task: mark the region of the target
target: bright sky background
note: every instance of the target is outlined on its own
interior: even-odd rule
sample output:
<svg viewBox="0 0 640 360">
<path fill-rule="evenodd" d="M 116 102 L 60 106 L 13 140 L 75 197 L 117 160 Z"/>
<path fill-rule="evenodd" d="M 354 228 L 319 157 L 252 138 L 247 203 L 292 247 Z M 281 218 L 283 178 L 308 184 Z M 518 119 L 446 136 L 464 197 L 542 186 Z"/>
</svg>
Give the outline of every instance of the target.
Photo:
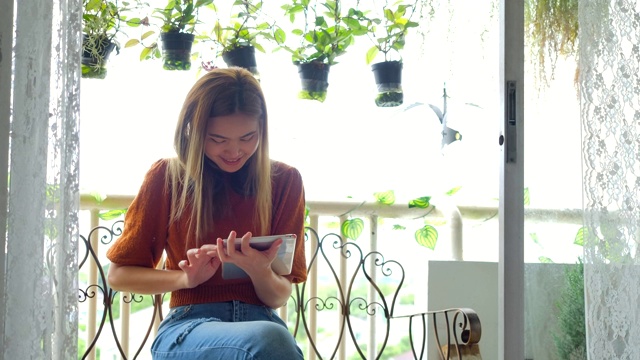
<svg viewBox="0 0 640 360">
<path fill-rule="evenodd" d="M 436 27 L 429 35 L 431 41 L 421 49 L 417 33 L 410 34 L 404 57 L 404 78 L 405 104 L 397 108 L 379 108 L 374 105 L 375 86 L 370 68 L 364 61 L 364 54 L 371 45 L 364 37 L 330 70 L 328 99 L 323 103 L 296 99 L 300 78 L 285 51 L 266 54 L 258 53 L 258 66 L 269 109 L 271 157 L 295 165 L 303 174 L 308 195 L 312 198 L 370 197 L 373 192 L 393 189 L 400 198 L 440 194 L 460 185 L 470 197 L 478 188 L 484 200 L 497 198 L 498 170 L 498 125 L 495 119 L 497 65 L 478 72 L 478 67 L 490 62 L 481 54 L 492 53 L 497 60 L 496 41 L 481 42 L 477 32 L 466 46 L 445 49 L 452 36 L 471 39 L 466 26 L 446 35 Z M 161 157 L 173 156 L 172 139 L 175 123 L 184 97 L 198 75 L 196 69 L 186 72 L 163 71 L 160 60 L 138 62 L 139 48 L 126 48 L 111 57 L 106 80 L 82 80 L 81 137 L 82 191 L 98 191 L 108 193 L 135 193 L 144 174 L 152 162 Z M 449 126 L 462 132 L 463 142 L 454 143 L 445 153 L 440 151 L 440 122 L 427 103 L 443 108 L 442 90 L 447 85 Z M 107 96 L 108 105 L 101 105 L 97 97 Z"/>
<path fill-rule="evenodd" d="M 414 32 L 409 35 L 403 55 L 404 64 L 403 81 L 406 102 L 398 108 L 379 108 L 374 105 L 375 86 L 370 68 L 364 61 L 366 51 L 371 45 L 367 38 L 360 38 L 330 71 L 328 99 L 323 103 L 296 98 L 300 80 L 287 52 L 258 53 L 258 66 L 264 91 L 268 101 L 272 157 L 295 166 L 302 172 L 309 197 L 315 199 L 354 197 L 368 199 L 375 191 L 394 190 L 399 198 L 438 195 L 459 186 L 458 201 L 483 203 L 497 199 L 501 156 L 498 140 L 501 119 L 498 92 L 498 44 L 497 21 L 486 3 L 467 0 L 452 13 L 443 10 L 429 23 L 419 29 L 426 34 L 424 44 L 420 35 Z M 164 71 L 159 60 L 140 62 L 138 58 L 140 48 L 122 48 L 120 54 L 111 56 L 107 78 L 103 80 L 83 80 L 81 84 L 81 186 L 83 191 L 134 194 L 151 163 L 161 157 L 173 156 L 172 139 L 176 120 L 185 95 L 198 76 L 198 62 L 194 62 L 192 71 Z M 581 207 L 580 130 L 578 104 L 572 84 L 575 63 L 559 64 L 555 85 L 538 97 L 532 80 L 526 85 L 525 186 L 531 190 L 531 206 Z M 448 93 L 448 125 L 462 133 L 463 140 L 453 144 L 442 153 L 440 149 L 440 124 L 435 114 L 425 103 L 443 108 L 442 90 L 445 85 Z M 226 65 L 218 58 L 218 67 Z M 476 15 L 487 14 L 486 19 Z"/>
</svg>

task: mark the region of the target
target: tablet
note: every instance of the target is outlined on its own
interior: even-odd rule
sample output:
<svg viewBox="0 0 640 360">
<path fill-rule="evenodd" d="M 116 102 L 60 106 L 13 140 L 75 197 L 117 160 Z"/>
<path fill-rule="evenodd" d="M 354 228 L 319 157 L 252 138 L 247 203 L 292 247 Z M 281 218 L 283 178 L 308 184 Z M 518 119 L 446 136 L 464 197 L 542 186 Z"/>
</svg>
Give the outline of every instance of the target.
<svg viewBox="0 0 640 360">
<path fill-rule="evenodd" d="M 295 234 L 286 234 L 282 235 L 277 235 L 253 237 L 250 240 L 250 246 L 255 249 L 260 250 L 266 250 L 278 239 L 280 238 L 284 241 L 278 250 L 278 253 L 272 264 L 272 268 L 275 273 L 279 275 L 287 275 L 291 273 L 294 253 L 297 237 Z M 228 263 L 224 263 L 222 266 L 222 275 L 223 279 L 236 279 L 249 277 L 242 269 L 241 269 L 234 264 Z M 239 251 L 241 245 L 240 242 L 241 238 L 237 238 L 235 246 Z M 226 247 L 226 238 L 224 241 Z"/>
</svg>

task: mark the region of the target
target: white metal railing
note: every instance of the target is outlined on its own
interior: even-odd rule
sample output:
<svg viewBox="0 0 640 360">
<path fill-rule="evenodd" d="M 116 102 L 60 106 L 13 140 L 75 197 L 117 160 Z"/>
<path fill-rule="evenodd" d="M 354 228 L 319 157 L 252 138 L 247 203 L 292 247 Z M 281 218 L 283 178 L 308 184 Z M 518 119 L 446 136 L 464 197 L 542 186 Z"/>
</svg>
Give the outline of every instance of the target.
<svg viewBox="0 0 640 360">
<path fill-rule="evenodd" d="M 370 232 L 369 241 L 370 251 L 376 251 L 378 244 L 378 218 L 398 218 L 415 219 L 427 216 L 446 219 L 450 228 L 451 260 L 463 260 L 462 246 L 463 236 L 463 219 L 486 219 L 495 216 L 498 211 L 497 207 L 457 206 L 446 204 L 425 209 L 417 208 L 410 208 L 405 204 L 386 205 L 375 202 L 345 201 L 307 201 L 311 228 L 318 229 L 321 217 L 329 217 L 337 219 L 341 224 L 350 217 L 363 217 L 368 219 Z M 92 195 L 81 195 L 80 210 L 90 212 L 90 225 L 92 229 L 99 225 L 99 211 L 128 208 L 134 197 L 130 195 L 109 195 L 98 203 Z M 566 223 L 581 223 L 582 216 L 580 211 L 530 210 L 528 216 L 542 218 L 552 215 Z M 129 335 L 130 324 L 129 309 L 129 302 L 121 300 L 121 349 L 126 354 L 130 353 Z M 86 331 L 87 345 L 96 337 L 97 297 L 88 298 L 88 315 Z M 310 293 L 309 298 L 313 299 L 317 296 L 319 276 L 315 262 L 309 270 L 307 285 Z M 369 319 L 369 336 L 368 358 L 374 358 L 376 333 L 375 320 Z M 318 327 L 316 313 L 311 311 L 309 318 L 310 335 L 315 342 Z M 89 266 L 89 284 L 96 284 L 98 280 L 98 272 L 95 262 L 90 259 Z M 340 284 L 348 284 L 346 265 L 346 260 L 342 257 L 339 267 Z M 343 337 L 338 354 L 339 359 L 346 359 L 346 332 Z M 94 233 L 90 240 L 93 249 L 99 249 L 98 233 Z M 284 307 L 280 309 L 280 315 L 286 320 L 288 310 Z M 157 315 L 153 327 L 154 336 L 160 319 Z M 95 359 L 95 348 L 86 358 L 91 360 Z M 371 288 L 369 294 L 369 301 L 373 301 L 375 294 Z M 307 358 L 312 360 L 316 358 L 315 353 L 310 352 Z M 132 294 L 122 293 L 120 298 L 129 297 Z M 312 254 L 317 249 L 311 249 Z M 372 268 L 371 274 L 375 274 Z"/>
</svg>

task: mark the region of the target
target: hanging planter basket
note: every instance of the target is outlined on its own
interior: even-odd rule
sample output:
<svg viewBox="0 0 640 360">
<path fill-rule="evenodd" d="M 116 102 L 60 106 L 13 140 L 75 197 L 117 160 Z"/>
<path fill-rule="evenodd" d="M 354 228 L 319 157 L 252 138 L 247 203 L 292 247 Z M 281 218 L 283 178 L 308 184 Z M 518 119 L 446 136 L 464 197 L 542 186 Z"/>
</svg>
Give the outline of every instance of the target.
<svg viewBox="0 0 640 360">
<path fill-rule="evenodd" d="M 308 63 L 298 64 L 298 71 L 301 81 L 302 88 L 298 95 L 299 99 L 315 100 L 323 103 L 326 98 L 328 85 L 328 78 L 330 66 L 331 65 L 320 62 L 310 62 Z"/>
<path fill-rule="evenodd" d="M 242 47 L 237 47 L 229 51 L 223 52 L 222 57 L 227 66 L 230 67 L 234 66 L 243 68 L 248 70 L 257 78 L 259 78 L 259 72 L 258 72 L 255 54 L 255 48 L 252 46 L 240 46 Z"/>
<path fill-rule="evenodd" d="M 116 43 L 106 38 L 91 38 L 85 34 L 83 34 L 82 57 L 81 62 L 82 78 L 104 79 L 107 74 L 107 62 L 110 55 L 114 49 L 118 50 Z"/>
<path fill-rule="evenodd" d="M 165 33 L 161 33 L 162 51 L 163 67 L 166 70 L 189 70 L 191 67 L 191 50 L 195 37 L 193 34 L 174 32 L 167 32 Z"/>
<path fill-rule="evenodd" d="M 385 61 L 371 65 L 377 87 L 377 94 L 375 100 L 375 104 L 379 107 L 395 107 L 401 105 L 403 102 L 402 79 L 402 71 L 403 65 L 401 61 Z"/>
</svg>

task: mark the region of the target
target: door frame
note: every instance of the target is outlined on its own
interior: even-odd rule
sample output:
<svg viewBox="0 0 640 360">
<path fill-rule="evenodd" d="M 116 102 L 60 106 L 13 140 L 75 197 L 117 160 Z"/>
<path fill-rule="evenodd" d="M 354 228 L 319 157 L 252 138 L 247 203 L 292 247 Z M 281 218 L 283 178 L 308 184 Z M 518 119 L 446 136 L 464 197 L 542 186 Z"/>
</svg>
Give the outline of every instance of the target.
<svg viewBox="0 0 640 360">
<path fill-rule="evenodd" d="M 500 0 L 500 49 L 499 92 L 501 108 L 504 109 L 500 126 L 501 131 L 499 141 L 501 148 L 500 156 L 499 229 L 500 241 L 498 299 L 498 317 L 499 360 L 524 359 L 524 183 L 524 4 L 524 0 Z"/>
</svg>

